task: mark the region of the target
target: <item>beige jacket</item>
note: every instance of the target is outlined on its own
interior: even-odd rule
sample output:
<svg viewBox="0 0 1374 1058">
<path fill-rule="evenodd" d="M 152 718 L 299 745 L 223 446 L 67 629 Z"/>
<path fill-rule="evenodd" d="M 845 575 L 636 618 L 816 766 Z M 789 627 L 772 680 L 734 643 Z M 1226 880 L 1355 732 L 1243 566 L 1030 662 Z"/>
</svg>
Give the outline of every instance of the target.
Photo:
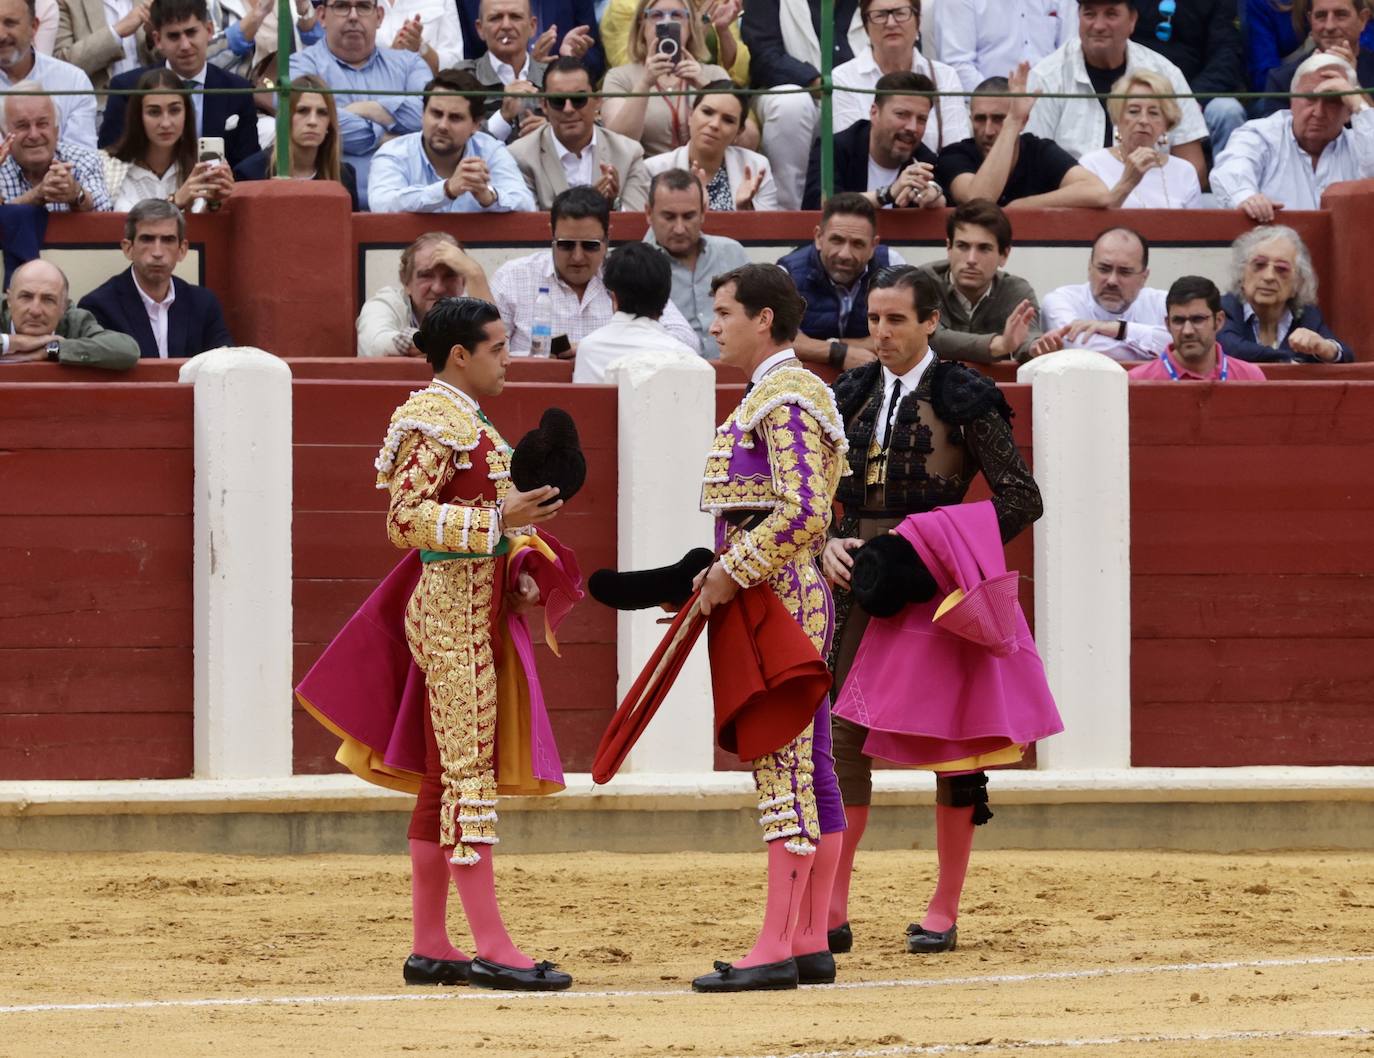
<svg viewBox="0 0 1374 1058">
<path fill-rule="evenodd" d="M 110 66 L 124 57 L 122 41 L 107 23 L 103 0 L 59 0 L 59 22 L 54 57 L 77 66 L 89 76 L 95 89 L 104 89 L 110 83 Z M 139 64 L 145 66 L 162 61 L 152 51 L 144 28 L 137 31 L 138 46 L 137 51 Z"/>
<path fill-rule="evenodd" d="M 643 148 L 639 143 L 623 135 L 598 127 L 595 132 L 594 156 L 597 166 L 595 180 L 600 181 L 600 165 L 607 164 L 615 168 L 619 178 L 619 197 L 613 205 L 614 210 L 641 212 L 646 207 L 650 175 L 645 165 Z M 516 140 L 507 147 L 517 161 L 527 184 L 535 195 L 537 207 L 541 210 L 550 209 L 555 195 L 569 188 L 552 129 L 546 125 L 539 133 Z"/>
</svg>

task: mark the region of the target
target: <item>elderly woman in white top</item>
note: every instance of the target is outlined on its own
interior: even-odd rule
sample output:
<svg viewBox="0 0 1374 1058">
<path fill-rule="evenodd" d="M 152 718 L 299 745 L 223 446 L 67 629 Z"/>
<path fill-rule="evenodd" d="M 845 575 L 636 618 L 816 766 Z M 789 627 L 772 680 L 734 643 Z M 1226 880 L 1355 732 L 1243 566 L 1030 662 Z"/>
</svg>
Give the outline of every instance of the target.
<svg viewBox="0 0 1374 1058">
<path fill-rule="evenodd" d="M 1144 68 L 1131 71 L 1115 82 L 1107 107 L 1115 129 L 1115 145 L 1083 154 L 1078 163 L 1099 177 L 1108 188 L 1126 192 L 1118 204 L 1125 208 L 1155 209 L 1200 208 L 1201 188 L 1195 167 L 1185 160 L 1169 153 L 1169 134 L 1181 120 L 1181 108 L 1172 95 L 1173 87 L 1164 76 Z"/>
<path fill-rule="evenodd" d="M 688 170 L 698 177 L 705 189 L 708 210 L 715 212 L 741 210 L 779 210 L 776 185 L 771 175 L 767 158 L 755 152 L 735 145 L 746 118 L 745 103 L 733 91 L 734 85 L 727 78 L 708 84 L 693 102 L 689 120 L 689 136 L 687 144 L 675 150 L 647 159 L 645 165 L 652 176 L 670 169 Z"/>
</svg>

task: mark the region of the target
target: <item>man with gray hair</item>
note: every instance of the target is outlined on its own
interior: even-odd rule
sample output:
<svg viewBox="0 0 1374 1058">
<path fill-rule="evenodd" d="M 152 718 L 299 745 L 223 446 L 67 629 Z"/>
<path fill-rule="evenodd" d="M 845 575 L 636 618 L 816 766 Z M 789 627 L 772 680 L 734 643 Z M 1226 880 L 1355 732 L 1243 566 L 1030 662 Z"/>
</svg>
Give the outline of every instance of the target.
<svg viewBox="0 0 1374 1058">
<path fill-rule="evenodd" d="M 61 124 L 68 140 L 91 149 L 97 148 L 96 133 L 97 103 L 90 78 L 76 65 L 53 57 L 34 47 L 34 39 L 40 25 L 35 0 L 0 0 L 0 94 L 12 91 L 23 82 L 30 82 L 44 90 L 72 93 L 54 97 Z"/>
<path fill-rule="evenodd" d="M 127 214 L 121 248 L 132 266 L 81 298 L 79 307 L 90 311 L 102 325 L 135 338 L 143 358 L 187 358 L 208 350 L 233 344 L 215 293 L 186 282 L 172 273 L 188 252 L 184 216 L 174 204 L 161 199 L 144 199 Z"/>
<path fill-rule="evenodd" d="M 25 263 L 13 272 L 0 315 L 0 365 L 47 360 L 69 365 L 124 370 L 133 366 L 139 359 L 139 346 L 133 338 L 102 327 L 90 312 L 70 305 L 68 279 L 61 270 L 49 262 L 40 259 Z"/>
<path fill-rule="evenodd" d="M 4 97 L 0 123 L 8 141 L 8 155 L 0 166 L 0 201 L 10 204 L 40 205 L 50 212 L 108 211 L 114 208 L 105 184 L 101 157 L 98 152 L 62 138 L 59 113 L 54 101 L 31 81 L 15 85 Z"/>
<path fill-rule="evenodd" d="M 1355 70 L 1336 54 L 1314 53 L 1298 67 L 1293 80 L 1294 92 L 1342 92 L 1322 98 L 1293 98 L 1290 108 L 1244 124 L 1233 133 L 1211 172 L 1211 187 L 1223 207 L 1238 209 L 1255 222 L 1269 224 L 1279 209 L 1317 210 L 1323 194 L 1333 183 L 1374 177 L 1374 110 L 1356 85 Z"/>
<path fill-rule="evenodd" d="M 400 286 L 381 286 L 364 304 L 356 322 L 358 357 L 404 356 L 424 358 L 413 342 L 414 335 L 435 303 L 443 298 L 463 296 L 492 300 L 486 276 L 480 265 L 463 251 L 457 240 L 447 232 L 434 231 L 422 234 L 402 252 L 399 264 Z"/>
</svg>

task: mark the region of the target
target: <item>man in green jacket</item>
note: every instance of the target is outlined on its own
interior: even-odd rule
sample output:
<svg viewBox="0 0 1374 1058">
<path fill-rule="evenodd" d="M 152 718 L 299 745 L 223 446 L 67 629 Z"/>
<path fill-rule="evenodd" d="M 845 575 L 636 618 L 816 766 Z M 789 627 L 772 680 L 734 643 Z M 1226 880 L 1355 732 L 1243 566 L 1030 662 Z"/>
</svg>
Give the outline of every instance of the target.
<svg viewBox="0 0 1374 1058">
<path fill-rule="evenodd" d="M 0 365 L 48 360 L 64 364 L 123 370 L 131 368 L 140 358 L 139 346 L 133 337 L 103 328 L 89 311 L 71 306 L 67 277 L 54 265 L 40 259 L 23 264 L 13 273 L 0 316 Z"/>
</svg>

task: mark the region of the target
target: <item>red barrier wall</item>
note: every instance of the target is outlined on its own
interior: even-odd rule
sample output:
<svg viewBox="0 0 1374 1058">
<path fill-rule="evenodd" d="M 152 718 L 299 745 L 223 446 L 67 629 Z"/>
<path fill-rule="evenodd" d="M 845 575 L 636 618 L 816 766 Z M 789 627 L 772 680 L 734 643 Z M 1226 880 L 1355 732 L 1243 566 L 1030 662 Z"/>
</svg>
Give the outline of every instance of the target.
<svg viewBox="0 0 1374 1058">
<path fill-rule="evenodd" d="M 192 388 L 173 384 L 17 385 L 0 382 L 0 598 L 0 777 L 7 779 L 171 778 L 188 776 L 192 768 Z"/>
<path fill-rule="evenodd" d="M 406 383 L 299 381 L 294 385 L 294 564 L 295 678 L 302 677 L 327 643 L 401 555 L 385 538 L 386 493 L 372 487 L 374 462 L 390 413 L 416 387 Z M 612 387 L 514 384 L 483 406 L 512 445 L 536 424 L 545 407 L 563 406 L 576 420 L 589 467 L 585 488 L 549 526 L 553 533 L 576 550 L 584 575 L 615 562 L 618 430 L 615 391 Z M 610 611 L 589 602 L 577 607 L 559 631 L 561 657 L 553 657 L 536 634 L 539 667 L 565 769 L 589 771 L 598 739 L 616 705 L 615 618 Z M 297 773 L 337 770 L 332 758 L 338 742 L 304 712 L 296 708 L 294 754 Z"/>
<path fill-rule="evenodd" d="M 1132 760 L 1135 765 L 1374 764 L 1374 552 L 1374 458 L 1374 385 L 1332 383 L 1177 386 L 1145 382 L 1130 389 L 1132 522 Z"/>
</svg>

